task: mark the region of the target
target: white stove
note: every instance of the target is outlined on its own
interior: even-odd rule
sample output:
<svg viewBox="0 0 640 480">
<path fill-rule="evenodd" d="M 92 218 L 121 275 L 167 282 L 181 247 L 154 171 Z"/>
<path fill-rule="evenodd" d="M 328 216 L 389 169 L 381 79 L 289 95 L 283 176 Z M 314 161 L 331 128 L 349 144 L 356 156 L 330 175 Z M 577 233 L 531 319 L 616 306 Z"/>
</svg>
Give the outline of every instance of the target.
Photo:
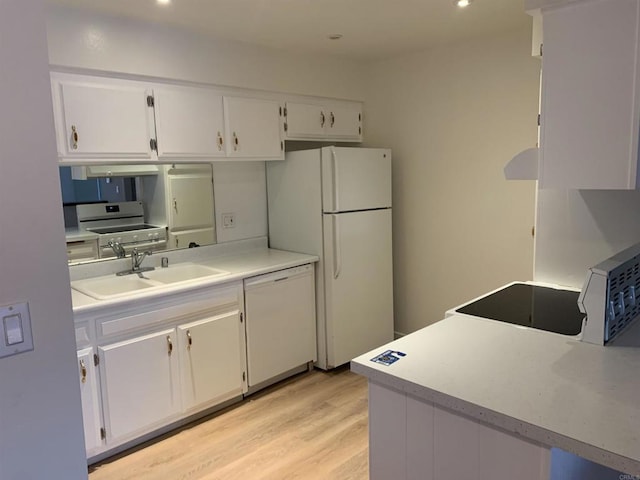
<svg viewBox="0 0 640 480">
<path fill-rule="evenodd" d="M 142 202 L 135 201 L 127 202 L 76 205 L 78 228 L 88 231 L 98 234 L 99 258 L 115 257 L 117 251 L 129 253 L 135 248 L 141 251 L 154 251 L 167 249 L 167 238 L 166 227 L 146 224 L 144 218 L 144 207 Z"/>
</svg>

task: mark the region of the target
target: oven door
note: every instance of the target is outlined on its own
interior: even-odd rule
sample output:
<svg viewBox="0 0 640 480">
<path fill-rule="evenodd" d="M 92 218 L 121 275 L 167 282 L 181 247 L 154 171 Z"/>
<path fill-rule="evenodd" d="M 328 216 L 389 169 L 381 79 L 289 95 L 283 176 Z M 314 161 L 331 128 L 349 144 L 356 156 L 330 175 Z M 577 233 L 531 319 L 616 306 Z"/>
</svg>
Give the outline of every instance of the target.
<svg viewBox="0 0 640 480">
<path fill-rule="evenodd" d="M 131 243 L 121 244 L 125 250 L 126 255 L 130 255 L 133 249 L 136 248 L 140 252 L 151 251 L 156 252 L 154 251 L 166 250 L 167 246 L 166 240 L 161 240 L 157 241 L 151 241 Z M 115 253 L 111 247 L 107 245 L 101 245 L 99 253 L 101 258 L 112 258 L 116 256 Z"/>
</svg>

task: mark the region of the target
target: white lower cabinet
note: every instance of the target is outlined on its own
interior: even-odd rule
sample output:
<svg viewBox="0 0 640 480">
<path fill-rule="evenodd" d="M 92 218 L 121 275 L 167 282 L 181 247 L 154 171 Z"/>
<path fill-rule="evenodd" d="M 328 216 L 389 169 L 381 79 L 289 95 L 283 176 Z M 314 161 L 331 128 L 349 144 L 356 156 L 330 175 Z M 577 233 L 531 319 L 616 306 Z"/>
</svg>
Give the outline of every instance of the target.
<svg viewBox="0 0 640 480">
<path fill-rule="evenodd" d="M 242 361 L 244 353 L 241 342 L 243 334 L 240 324 L 240 310 L 234 311 L 182 325 L 177 327 L 180 371 L 180 379 L 182 390 L 182 410 L 188 412 L 226 401 L 243 393 L 242 370 Z"/>
<path fill-rule="evenodd" d="M 87 453 L 89 461 L 97 460 L 148 437 L 168 426 L 235 399 L 240 400 L 247 391 L 245 331 L 243 319 L 243 293 L 241 280 L 214 287 L 205 288 L 148 301 L 140 305 L 130 304 L 105 310 L 101 313 L 78 315 L 75 323 L 95 332 L 95 340 L 76 335 L 83 342 L 78 345 L 95 344 L 78 352 Z"/>
<path fill-rule="evenodd" d="M 94 348 L 90 347 L 78 351 L 77 354 L 79 378 L 80 378 L 81 398 L 84 428 L 85 444 L 87 456 L 91 456 L 96 450 L 104 444 L 101 435 L 101 411 L 100 409 L 97 370 L 94 361 Z"/>
<path fill-rule="evenodd" d="M 130 302 L 76 314 L 76 341 L 79 348 L 78 355 L 87 456 L 90 462 L 95 462 L 184 422 L 240 399 L 250 391 L 247 358 L 251 358 L 256 383 L 279 377 L 316 359 L 313 265 L 303 265 L 253 279 L 250 285 L 253 351 L 248 352 L 243 281 L 239 280 L 210 287 L 195 287 L 191 290 L 140 302 Z"/>
<path fill-rule="evenodd" d="M 130 438 L 177 414 L 180 409 L 179 391 L 176 387 L 179 381 L 178 374 L 178 356 L 174 349 L 176 342 L 175 329 L 166 329 L 157 332 L 99 348 L 103 401 L 108 441 Z"/>
</svg>

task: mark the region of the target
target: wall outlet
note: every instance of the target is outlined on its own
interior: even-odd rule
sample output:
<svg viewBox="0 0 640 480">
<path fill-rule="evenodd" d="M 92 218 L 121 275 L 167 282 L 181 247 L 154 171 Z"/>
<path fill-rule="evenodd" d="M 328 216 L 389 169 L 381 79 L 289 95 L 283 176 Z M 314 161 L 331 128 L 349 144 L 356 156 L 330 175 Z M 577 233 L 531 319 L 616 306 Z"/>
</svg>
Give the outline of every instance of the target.
<svg viewBox="0 0 640 480">
<path fill-rule="evenodd" d="M 223 228 L 231 228 L 235 227 L 235 214 L 231 213 L 224 213 L 226 214 L 222 214 L 222 220 Z"/>
</svg>

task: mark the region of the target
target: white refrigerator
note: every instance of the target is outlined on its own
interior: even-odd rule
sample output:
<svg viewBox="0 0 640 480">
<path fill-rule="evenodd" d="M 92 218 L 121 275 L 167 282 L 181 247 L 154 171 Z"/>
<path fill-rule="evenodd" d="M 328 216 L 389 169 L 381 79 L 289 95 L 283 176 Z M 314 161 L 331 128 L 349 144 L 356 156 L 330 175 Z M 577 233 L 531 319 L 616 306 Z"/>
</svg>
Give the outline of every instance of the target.
<svg viewBox="0 0 640 480">
<path fill-rule="evenodd" d="M 321 259 L 316 269 L 316 293 L 318 356 L 317 366 L 323 369 L 330 369 L 349 362 L 352 358 L 393 340 L 392 220 L 391 199 L 391 151 L 387 149 L 325 147 L 320 149 L 288 152 L 283 162 L 267 162 L 267 180 L 270 247 L 316 255 Z"/>
</svg>

